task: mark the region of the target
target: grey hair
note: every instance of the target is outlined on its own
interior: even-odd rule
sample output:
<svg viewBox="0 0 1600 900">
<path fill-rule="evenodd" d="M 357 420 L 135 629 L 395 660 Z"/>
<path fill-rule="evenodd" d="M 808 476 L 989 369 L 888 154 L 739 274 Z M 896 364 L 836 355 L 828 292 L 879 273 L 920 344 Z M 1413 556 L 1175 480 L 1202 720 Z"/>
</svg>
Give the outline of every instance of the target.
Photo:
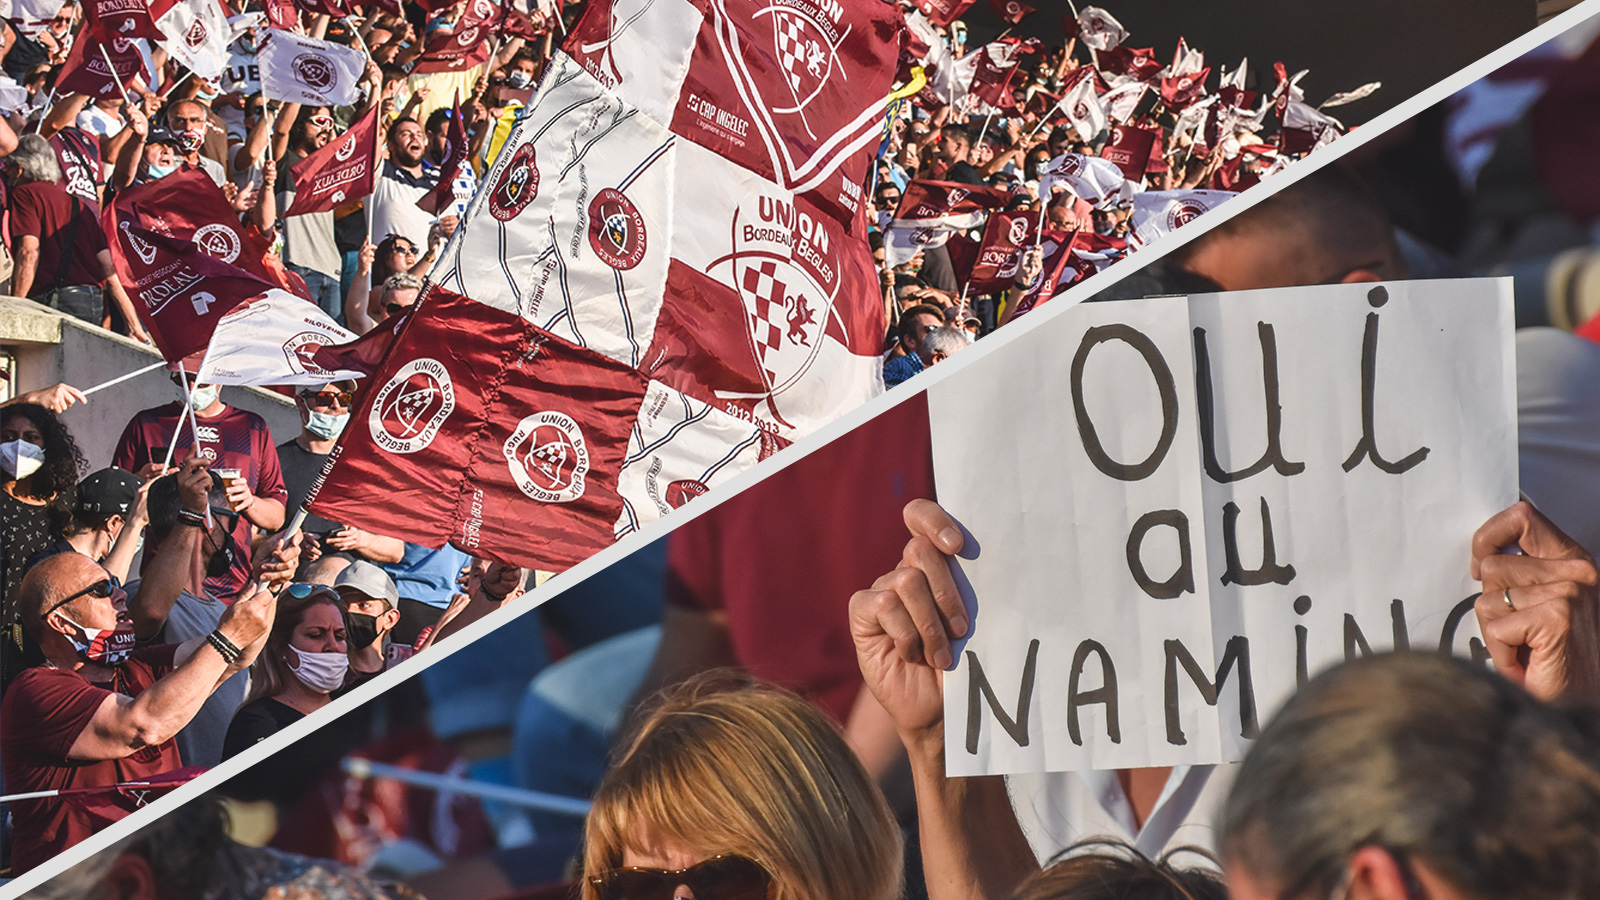
<svg viewBox="0 0 1600 900">
<path fill-rule="evenodd" d="M 934 352 L 941 352 L 947 357 L 968 346 L 970 342 L 967 337 L 965 329 L 959 325 L 946 325 L 926 335 L 921 344 L 921 351 L 930 357 Z"/>
<path fill-rule="evenodd" d="M 422 286 L 422 279 L 414 275 L 404 272 L 389 276 L 384 282 L 382 287 L 385 292 L 400 290 L 420 290 Z"/>
<path fill-rule="evenodd" d="M 54 151 L 46 139 L 36 134 L 28 134 L 18 138 L 18 147 L 7 157 L 17 165 L 17 184 L 36 183 L 62 183 L 64 176 Z"/>
<path fill-rule="evenodd" d="M 1352 853 L 1371 845 L 1422 863 L 1452 886 L 1473 896 L 1521 900 L 1553 900 L 1600 896 L 1600 721 L 1591 709 L 1545 704 L 1486 667 L 1436 653 L 1406 652 L 1363 658 L 1337 667 L 1310 681 L 1265 728 L 1238 771 L 1218 825 L 1224 856 L 1281 897 L 1327 897 L 1341 885 Z"/>
</svg>

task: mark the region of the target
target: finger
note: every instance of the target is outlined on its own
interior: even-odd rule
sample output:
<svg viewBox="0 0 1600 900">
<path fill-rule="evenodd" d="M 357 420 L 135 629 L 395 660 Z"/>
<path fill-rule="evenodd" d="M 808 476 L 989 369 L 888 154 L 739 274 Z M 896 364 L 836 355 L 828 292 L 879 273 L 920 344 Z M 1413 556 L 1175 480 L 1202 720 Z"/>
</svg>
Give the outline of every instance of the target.
<svg viewBox="0 0 1600 900">
<path fill-rule="evenodd" d="M 1517 546 L 1527 555 L 1546 559 L 1569 558 L 1581 558 L 1587 554 L 1576 542 L 1562 532 L 1527 501 L 1521 501 L 1493 516 L 1476 531 L 1472 540 L 1472 570 L 1474 577 L 1478 578 L 1481 561 L 1509 546 Z"/>
<path fill-rule="evenodd" d="M 965 636 L 968 629 L 968 622 L 965 608 L 949 566 L 948 558 L 927 538 L 919 536 L 912 538 L 905 548 L 902 565 L 914 567 L 921 571 L 927 580 L 937 610 L 948 623 L 949 633 L 955 637 Z"/>
<path fill-rule="evenodd" d="M 875 631 L 889 638 L 895 655 L 905 662 L 915 664 L 924 657 L 922 638 L 914 620 L 906 610 L 898 594 L 891 590 L 869 592 L 866 604 L 866 616 Z"/>
<path fill-rule="evenodd" d="M 1539 608 L 1549 606 L 1565 617 L 1583 589 L 1571 582 L 1560 583 L 1527 585 L 1510 588 L 1511 604 L 1506 603 L 1506 591 L 1485 592 L 1476 602 L 1474 608 L 1485 643 L 1493 651 L 1492 643 L 1498 641 L 1514 650 L 1523 644 L 1534 623 L 1542 621 L 1552 611 Z"/>
<path fill-rule="evenodd" d="M 920 651 L 915 657 L 906 657 L 907 662 L 922 658 L 937 668 L 946 668 L 951 658 L 950 642 L 930 585 L 925 573 L 916 567 L 902 566 L 880 579 L 882 587 L 896 594 L 899 602 L 888 605 L 899 609 L 912 624 L 917 633 L 917 645 Z"/>
<path fill-rule="evenodd" d="M 1598 578 L 1594 563 L 1588 559 L 1549 559 L 1509 554 L 1494 554 L 1480 560 L 1480 578 L 1487 591 L 1500 588 L 1560 582 L 1571 582 L 1593 586 Z"/>
<path fill-rule="evenodd" d="M 934 500 L 916 499 L 907 504 L 903 511 L 903 517 L 908 530 L 913 534 L 928 538 L 944 553 L 953 555 L 961 549 L 964 542 L 961 530 L 955 521 Z"/>
</svg>

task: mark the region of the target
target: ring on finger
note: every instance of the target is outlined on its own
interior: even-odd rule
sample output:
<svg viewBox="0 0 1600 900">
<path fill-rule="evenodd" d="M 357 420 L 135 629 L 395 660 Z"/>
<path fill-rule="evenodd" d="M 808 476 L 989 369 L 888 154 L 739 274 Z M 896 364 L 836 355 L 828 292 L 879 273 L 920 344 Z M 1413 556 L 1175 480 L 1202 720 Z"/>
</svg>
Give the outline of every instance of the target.
<svg viewBox="0 0 1600 900">
<path fill-rule="evenodd" d="M 1506 605 L 1512 612 L 1516 612 L 1517 608 L 1513 602 L 1510 592 L 1511 588 L 1508 588 L 1503 591 L 1503 599 Z"/>
</svg>

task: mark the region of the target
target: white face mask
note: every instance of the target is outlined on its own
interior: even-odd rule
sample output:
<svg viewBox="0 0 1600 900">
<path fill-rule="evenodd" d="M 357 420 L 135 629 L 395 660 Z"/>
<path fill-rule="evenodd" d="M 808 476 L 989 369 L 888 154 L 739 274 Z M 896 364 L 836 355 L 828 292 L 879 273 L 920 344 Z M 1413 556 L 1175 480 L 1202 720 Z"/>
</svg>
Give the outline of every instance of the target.
<svg viewBox="0 0 1600 900">
<path fill-rule="evenodd" d="M 208 385 L 194 387 L 188 395 L 188 402 L 192 411 L 199 412 L 211 406 L 218 398 L 220 394 L 220 386 Z"/>
<path fill-rule="evenodd" d="M 333 414 L 314 411 L 307 411 L 306 429 L 322 440 L 334 440 L 341 434 L 350 418 L 350 414 Z"/>
<path fill-rule="evenodd" d="M 305 686 L 318 693 L 329 693 L 343 686 L 348 669 L 348 656 L 343 653 L 311 652 L 295 649 L 300 662 L 298 666 L 291 665 L 290 669 Z"/>
<path fill-rule="evenodd" d="M 36 472 L 43 464 L 45 457 L 43 448 L 21 439 L 0 444 L 0 467 L 8 476 L 17 480 L 25 479 Z"/>
</svg>

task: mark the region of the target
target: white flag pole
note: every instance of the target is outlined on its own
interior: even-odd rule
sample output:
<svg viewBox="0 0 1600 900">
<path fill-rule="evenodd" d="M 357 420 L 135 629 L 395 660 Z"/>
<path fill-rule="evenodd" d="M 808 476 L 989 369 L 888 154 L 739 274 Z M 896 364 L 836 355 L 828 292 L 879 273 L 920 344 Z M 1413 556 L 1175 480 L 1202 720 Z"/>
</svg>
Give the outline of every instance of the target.
<svg viewBox="0 0 1600 900">
<path fill-rule="evenodd" d="M 105 61 L 112 76 L 126 104 L 133 105 L 133 101 L 128 93 L 109 56 L 102 42 L 98 48 L 102 57 Z"/>
<path fill-rule="evenodd" d="M 163 472 L 170 467 L 174 456 L 177 441 L 182 432 L 185 419 L 190 414 L 190 409 L 187 399 L 187 390 L 186 393 L 186 400 L 180 412 L 180 416 L 176 424 L 174 434 L 167 449 L 167 453 L 162 465 Z"/>
<path fill-rule="evenodd" d="M 112 379 L 81 392 L 85 397 L 104 389 L 132 379 L 138 376 L 164 367 L 166 363 L 162 360 Z"/>
</svg>

